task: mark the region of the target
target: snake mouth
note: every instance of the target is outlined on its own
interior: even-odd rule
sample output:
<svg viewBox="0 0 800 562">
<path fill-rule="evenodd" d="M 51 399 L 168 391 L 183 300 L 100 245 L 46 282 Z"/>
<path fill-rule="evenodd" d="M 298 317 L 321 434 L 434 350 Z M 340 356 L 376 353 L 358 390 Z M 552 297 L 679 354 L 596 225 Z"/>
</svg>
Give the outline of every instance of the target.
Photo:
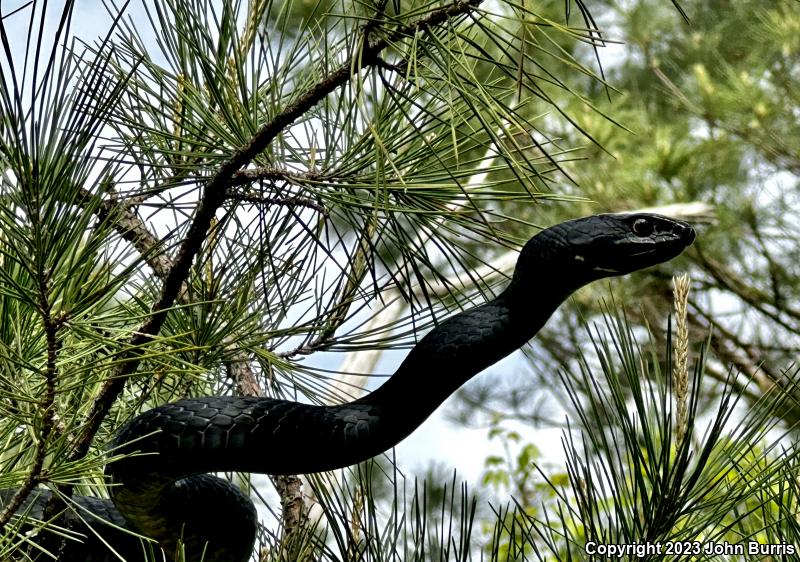
<svg viewBox="0 0 800 562">
<path fill-rule="evenodd" d="M 696 234 L 693 228 L 685 223 L 676 223 L 674 232 L 660 236 L 651 243 L 639 246 L 629 253 L 620 256 L 615 260 L 595 265 L 591 268 L 594 272 L 606 275 L 618 275 L 628 273 L 656 265 L 670 260 L 678 256 L 696 240 Z"/>
</svg>

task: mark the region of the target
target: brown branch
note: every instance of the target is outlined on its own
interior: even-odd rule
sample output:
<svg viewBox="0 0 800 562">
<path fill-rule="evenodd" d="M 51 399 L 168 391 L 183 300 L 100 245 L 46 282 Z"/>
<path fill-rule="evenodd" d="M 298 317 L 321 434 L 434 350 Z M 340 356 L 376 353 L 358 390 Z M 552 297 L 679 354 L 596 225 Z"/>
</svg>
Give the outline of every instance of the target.
<svg viewBox="0 0 800 562">
<path fill-rule="evenodd" d="M 326 175 L 311 171 L 307 172 L 300 172 L 269 166 L 271 167 L 262 167 L 250 168 L 239 170 L 234 174 L 230 185 L 233 187 L 250 184 L 259 181 L 277 181 L 301 183 L 310 182 L 329 181 L 334 179 Z"/>
<path fill-rule="evenodd" d="M 281 510 L 281 519 L 285 537 L 289 537 L 306 526 L 308 519 L 308 511 L 305 506 L 302 493 L 303 483 L 300 477 L 296 475 L 270 475 L 270 479 L 280 498 Z M 235 381 L 237 394 L 248 396 L 264 396 L 263 390 L 259 384 L 250 366 L 249 358 L 242 352 L 237 352 L 226 367 L 228 376 Z"/>
<path fill-rule="evenodd" d="M 229 199 L 239 202 L 251 203 L 257 205 L 274 205 L 292 207 L 303 207 L 312 209 L 318 212 L 324 216 L 328 216 L 327 210 L 321 205 L 311 199 L 299 196 L 282 197 L 269 197 L 254 193 L 248 193 L 246 194 L 233 194 L 229 195 Z"/>
<path fill-rule="evenodd" d="M 258 382 L 257 378 L 250 365 L 250 361 L 245 352 L 237 350 L 225 365 L 227 376 L 235 382 L 237 394 L 244 396 L 264 396 L 263 390 Z"/>
<path fill-rule="evenodd" d="M 84 203 L 90 201 L 100 201 L 99 206 L 95 212 L 100 220 L 110 220 L 121 237 L 132 245 L 144 258 L 158 278 L 165 278 L 173 264 L 172 260 L 165 254 L 159 251 L 163 244 L 151 233 L 145 224 L 131 209 L 137 202 L 133 200 L 118 201 L 116 197 L 109 199 L 103 199 L 87 190 L 80 190 L 81 199 L 78 203 Z"/>
<path fill-rule="evenodd" d="M 306 527 L 308 520 L 308 512 L 303 497 L 303 483 L 301 478 L 296 475 L 277 475 L 270 478 L 278 493 L 280 498 L 281 508 L 281 518 L 284 538 L 288 539 L 291 545 L 291 537 Z"/>
</svg>

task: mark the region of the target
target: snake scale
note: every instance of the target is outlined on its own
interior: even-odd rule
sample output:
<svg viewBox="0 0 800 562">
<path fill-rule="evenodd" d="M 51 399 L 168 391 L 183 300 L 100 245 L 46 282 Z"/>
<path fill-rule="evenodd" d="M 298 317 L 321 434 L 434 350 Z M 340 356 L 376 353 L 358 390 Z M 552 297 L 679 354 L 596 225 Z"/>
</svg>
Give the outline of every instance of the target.
<svg viewBox="0 0 800 562">
<path fill-rule="evenodd" d="M 104 519 L 157 541 L 169 558 L 182 540 L 186 561 L 244 562 L 251 557 L 258 521 L 252 502 L 234 486 L 207 473 L 227 470 L 273 474 L 302 474 L 336 469 L 366 460 L 394 446 L 418 427 L 442 402 L 469 379 L 529 341 L 565 299 L 586 283 L 639 270 L 673 259 L 694 241 L 695 232 L 688 224 L 658 215 L 640 213 L 590 216 L 559 224 L 539 232 L 523 246 L 512 279 L 504 291 L 488 302 L 445 319 L 420 340 L 392 376 L 376 390 L 355 401 L 328 407 L 268 398 L 222 396 L 185 399 L 146 411 L 118 430 L 112 448 L 119 453 L 143 453 L 108 464 L 106 471 L 111 483 L 111 500 L 76 498 L 82 517 L 65 514 L 66 524 L 86 535 L 85 541 L 67 541 L 62 561 L 101 562 L 120 561 L 111 550 L 130 562 L 144 561 L 140 540 L 101 523 Z M 44 490 L 26 506 L 35 517 L 50 494 Z M 0 503 L 11 494 L 0 492 Z"/>
</svg>

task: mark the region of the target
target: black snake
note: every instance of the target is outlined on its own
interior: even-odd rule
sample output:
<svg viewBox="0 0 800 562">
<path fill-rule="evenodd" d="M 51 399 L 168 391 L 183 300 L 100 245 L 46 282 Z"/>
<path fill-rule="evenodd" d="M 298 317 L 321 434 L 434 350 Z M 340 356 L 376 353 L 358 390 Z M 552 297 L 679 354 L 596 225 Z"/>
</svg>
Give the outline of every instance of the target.
<svg viewBox="0 0 800 562">
<path fill-rule="evenodd" d="M 353 402 L 332 406 L 318 406 L 277 399 L 248 397 L 207 397 L 182 400 L 149 410 L 120 428 L 114 440 L 115 453 L 144 452 L 108 465 L 113 505 L 107 500 L 75 498 L 97 516 L 97 521 L 83 513 L 90 523 L 85 543 L 70 541 L 61 560 L 102 562 L 117 560 L 95 535 L 97 530 L 129 562 L 144 560 L 140 541 L 99 523 L 104 518 L 158 541 L 168 555 L 173 553 L 181 536 L 187 560 L 245 562 L 252 552 L 258 522 L 252 502 L 234 486 L 206 472 L 239 471 L 273 474 L 298 474 L 331 470 L 357 463 L 389 449 L 415 430 L 443 401 L 470 378 L 526 343 L 535 335 L 561 303 L 578 288 L 592 281 L 636 271 L 674 258 L 693 242 L 696 234 L 688 224 L 654 214 L 594 215 L 559 224 L 537 234 L 523 247 L 509 286 L 493 300 L 446 319 L 419 341 L 390 379 L 376 390 Z M 37 501 L 28 503 L 34 517 L 48 494 L 43 492 Z"/>
</svg>

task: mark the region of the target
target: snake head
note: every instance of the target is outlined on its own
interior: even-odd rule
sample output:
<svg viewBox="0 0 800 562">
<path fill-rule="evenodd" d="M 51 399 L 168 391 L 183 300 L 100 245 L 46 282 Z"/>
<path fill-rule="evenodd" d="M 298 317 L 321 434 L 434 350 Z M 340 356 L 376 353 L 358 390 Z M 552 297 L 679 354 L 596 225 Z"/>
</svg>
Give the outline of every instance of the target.
<svg viewBox="0 0 800 562">
<path fill-rule="evenodd" d="M 544 230 L 532 238 L 523 249 L 515 279 L 522 269 L 536 270 L 540 274 L 547 271 L 562 272 L 561 279 L 568 284 L 572 281 L 579 286 L 598 279 L 626 274 L 668 261 L 677 256 L 694 241 L 696 235 L 690 224 L 660 215 L 645 213 L 605 214 L 586 217 L 564 222 Z"/>
</svg>

